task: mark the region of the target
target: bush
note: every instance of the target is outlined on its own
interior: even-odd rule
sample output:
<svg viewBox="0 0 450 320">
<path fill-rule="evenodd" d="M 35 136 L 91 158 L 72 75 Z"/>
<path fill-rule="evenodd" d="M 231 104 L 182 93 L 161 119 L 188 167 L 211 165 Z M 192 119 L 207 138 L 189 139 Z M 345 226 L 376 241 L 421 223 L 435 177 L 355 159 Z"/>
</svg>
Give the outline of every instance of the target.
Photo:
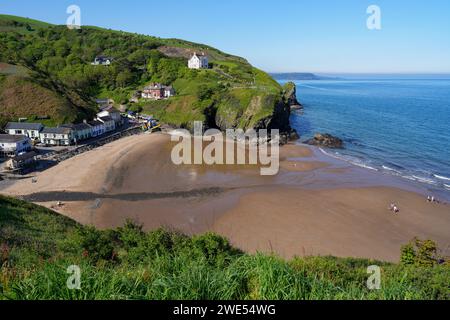
<svg viewBox="0 0 450 320">
<path fill-rule="evenodd" d="M 218 235 L 211 233 L 207 233 L 199 236 L 192 238 L 192 247 L 193 251 L 205 257 L 210 264 L 217 265 L 223 264 L 230 257 L 239 253 L 239 250 L 233 249 L 228 240 Z"/>
<path fill-rule="evenodd" d="M 430 267 L 437 264 L 441 262 L 442 258 L 438 255 L 437 250 L 437 246 L 435 242 L 431 240 L 422 240 L 415 238 L 412 242 L 402 247 L 401 252 L 401 263 L 405 265 L 410 265 L 423 266 Z"/>
<path fill-rule="evenodd" d="M 101 260 L 111 261 L 115 260 L 114 243 L 115 241 L 114 236 L 114 232 L 100 231 L 97 230 L 93 227 L 88 227 L 79 230 L 81 238 L 81 246 L 83 250 L 83 256 L 86 257 L 95 263 L 99 262 Z"/>
</svg>

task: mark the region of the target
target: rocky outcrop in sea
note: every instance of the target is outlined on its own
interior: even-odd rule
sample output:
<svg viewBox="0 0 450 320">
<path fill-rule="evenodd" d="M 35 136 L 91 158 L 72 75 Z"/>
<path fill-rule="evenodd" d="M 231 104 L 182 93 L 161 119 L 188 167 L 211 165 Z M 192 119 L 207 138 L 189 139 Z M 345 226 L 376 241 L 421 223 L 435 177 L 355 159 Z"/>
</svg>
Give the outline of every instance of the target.
<svg viewBox="0 0 450 320">
<path fill-rule="evenodd" d="M 320 146 L 329 148 L 342 149 L 344 146 L 344 142 L 340 138 L 332 136 L 331 134 L 323 134 L 319 133 L 314 136 L 314 138 L 307 141 L 306 140 L 306 144 L 317 146 Z"/>
</svg>

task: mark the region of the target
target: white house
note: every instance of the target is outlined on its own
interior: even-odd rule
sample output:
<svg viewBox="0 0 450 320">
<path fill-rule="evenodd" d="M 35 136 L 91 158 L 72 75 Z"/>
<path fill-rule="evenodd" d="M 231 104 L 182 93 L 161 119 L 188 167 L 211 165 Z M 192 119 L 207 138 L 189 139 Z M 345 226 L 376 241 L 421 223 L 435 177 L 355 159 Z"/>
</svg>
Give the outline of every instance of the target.
<svg viewBox="0 0 450 320">
<path fill-rule="evenodd" d="M 108 116 L 103 116 L 105 117 L 98 117 L 97 120 L 103 123 L 105 128 L 105 132 L 110 132 L 115 130 L 116 128 L 115 122 L 112 117 Z"/>
<path fill-rule="evenodd" d="M 24 135 L 18 135 L 0 134 L 0 157 L 12 157 L 24 152 L 30 151 L 32 147 L 30 138 Z"/>
<path fill-rule="evenodd" d="M 209 61 L 207 56 L 203 54 L 200 54 L 194 53 L 192 57 L 189 59 L 188 63 L 188 67 L 191 69 L 208 69 L 209 67 Z"/>
<path fill-rule="evenodd" d="M 74 143 L 75 137 L 72 129 L 65 127 L 59 127 L 55 128 L 44 128 L 40 134 L 40 139 L 42 143 L 46 145 L 61 146 L 68 146 Z"/>
<path fill-rule="evenodd" d="M 165 98 L 169 98 L 175 95 L 175 91 L 173 87 L 171 86 L 167 86 L 165 87 L 164 88 L 164 96 Z"/>
<path fill-rule="evenodd" d="M 90 64 L 95 65 L 97 65 L 108 66 L 112 64 L 113 59 L 109 57 L 101 56 L 97 56 L 99 57 L 96 57 L 93 63 Z"/>
<path fill-rule="evenodd" d="M 24 135 L 28 137 L 33 140 L 38 140 L 40 137 L 40 133 L 44 127 L 43 126 L 42 124 L 38 123 L 24 123 L 14 122 L 10 122 L 6 125 L 5 130 L 6 132 L 11 135 Z"/>
<path fill-rule="evenodd" d="M 92 133 L 92 137 L 96 137 L 100 136 L 106 132 L 104 123 L 100 121 L 96 120 L 92 120 L 94 121 L 89 121 L 87 124 L 91 127 Z"/>
<path fill-rule="evenodd" d="M 123 119 L 120 112 L 112 106 L 108 106 L 104 108 L 102 108 L 102 111 L 97 114 L 97 118 L 106 117 L 111 117 L 114 121 L 116 125 L 117 126 L 115 127 L 120 126 L 123 124 Z"/>
<path fill-rule="evenodd" d="M 76 142 L 79 142 L 88 139 L 92 137 L 92 127 L 85 122 L 82 123 L 61 125 L 63 126 L 60 127 L 71 129 L 73 133 L 73 137 Z"/>
</svg>

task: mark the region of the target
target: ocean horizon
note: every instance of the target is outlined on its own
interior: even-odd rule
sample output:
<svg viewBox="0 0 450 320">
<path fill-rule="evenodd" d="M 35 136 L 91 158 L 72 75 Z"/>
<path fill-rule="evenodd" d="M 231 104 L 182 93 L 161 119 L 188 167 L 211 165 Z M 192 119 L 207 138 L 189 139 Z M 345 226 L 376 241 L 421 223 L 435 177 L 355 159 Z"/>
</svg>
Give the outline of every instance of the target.
<svg viewBox="0 0 450 320">
<path fill-rule="evenodd" d="M 410 75 L 408 79 L 398 74 L 388 79 L 386 74 L 380 75 L 369 75 L 352 78 L 342 74 L 336 76 L 345 78 L 329 80 L 296 80 L 298 98 L 305 108 L 300 112 L 293 112 L 291 119 L 292 126 L 300 134 L 302 142 L 314 136 L 315 133 L 329 133 L 343 139 L 345 143 L 345 150 L 321 150 L 326 154 L 372 171 L 378 171 L 384 174 L 399 176 L 407 181 L 414 182 L 426 187 L 430 192 L 444 194 L 447 199 L 450 195 L 450 79 L 424 78 L 424 74 Z"/>
</svg>

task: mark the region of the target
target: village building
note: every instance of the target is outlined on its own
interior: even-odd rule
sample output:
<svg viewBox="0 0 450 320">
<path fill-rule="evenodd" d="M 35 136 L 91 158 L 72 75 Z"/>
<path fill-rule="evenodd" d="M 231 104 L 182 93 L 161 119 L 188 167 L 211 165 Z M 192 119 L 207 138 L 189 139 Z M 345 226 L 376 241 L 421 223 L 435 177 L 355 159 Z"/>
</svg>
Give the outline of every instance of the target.
<svg viewBox="0 0 450 320">
<path fill-rule="evenodd" d="M 36 162 L 37 153 L 34 151 L 30 151 L 32 152 L 28 152 L 20 154 L 12 158 L 6 163 L 6 167 L 10 169 L 11 170 L 18 170 L 26 168 L 32 167 Z"/>
<path fill-rule="evenodd" d="M 169 98 L 175 95 L 175 91 L 172 86 L 166 86 L 159 83 L 155 83 L 145 87 L 142 92 L 142 98 L 146 99 L 159 100 L 167 98 Z"/>
<path fill-rule="evenodd" d="M 31 142 L 30 138 L 24 135 L 20 135 L 0 134 L 0 157 L 12 157 L 24 152 L 30 151 L 32 149 Z"/>
<path fill-rule="evenodd" d="M 113 59 L 109 57 L 103 56 L 97 56 L 94 60 L 94 62 L 90 64 L 95 65 L 97 65 L 108 66 L 112 64 Z"/>
<path fill-rule="evenodd" d="M 189 69 L 208 69 L 209 67 L 209 61 L 208 57 L 204 54 L 200 54 L 194 53 L 192 57 L 189 59 L 188 64 Z"/>
<path fill-rule="evenodd" d="M 119 110 L 118 110 L 112 106 L 108 106 L 101 109 L 102 111 L 97 114 L 97 118 L 106 117 L 110 117 L 114 120 L 116 128 L 122 125 L 123 125 L 123 119 Z"/>
<path fill-rule="evenodd" d="M 116 128 L 115 122 L 112 117 L 108 116 L 104 116 L 102 117 L 98 117 L 97 120 L 103 123 L 105 128 L 105 132 L 110 132 L 115 130 Z"/>
<path fill-rule="evenodd" d="M 102 135 L 106 132 L 104 123 L 100 121 L 96 120 L 92 120 L 94 121 L 88 121 L 87 124 L 91 127 L 92 137 L 97 137 Z"/>
<path fill-rule="evenodd" d="M 84 123 L 74 124 L 68 124 L 60 126 L 62 127 L 71 129 L 73 133 L 73 137 L 75 142 L 79 142 L 88 139 L 92 137 L 92 127 L 87 124 L 87 122 L 82 122 Z"/>
<path fill-rule="evenodd" d="M 114 104 L 114 100 L 110 99 L 96 99 L 96 102 L 99 108 L 103 108 Z"/>
<path fill-rule="evenodd" d="M 46 145 L 59 146 L 68 146 L 74 143 L 75 138 L 73 130 L 70 128 L 61 126 L 56 128 L 44 128 L 40 134 L 40 139 L 42 143 Z"/>
<path fill-rule="evenodd" d="M 28 123 L 14 122 L 10 122 L 6 125 L 5 130 L 5 132 L 11 135 L 24 135 L 33 140 L 38 140 L 40 137 L 40 133 L 44 127 L 43 126 L 42 124 L 38 123 Z"/>
<path fill-rule="evenodd" d="M 175 95 L 175 91 L 173 87 L 172 86 L 168 86 L 164 88 L 164 96 L 165 98 L 169 98 Z"/>
<path fill-rule="evenodd" d="M 164 90 L 162 85 L 158 83 L 156 83 L 145 87 L 142 92 L 142 98 L 147 99 L 159 100 L 164 98 Z"/>
</svg>

